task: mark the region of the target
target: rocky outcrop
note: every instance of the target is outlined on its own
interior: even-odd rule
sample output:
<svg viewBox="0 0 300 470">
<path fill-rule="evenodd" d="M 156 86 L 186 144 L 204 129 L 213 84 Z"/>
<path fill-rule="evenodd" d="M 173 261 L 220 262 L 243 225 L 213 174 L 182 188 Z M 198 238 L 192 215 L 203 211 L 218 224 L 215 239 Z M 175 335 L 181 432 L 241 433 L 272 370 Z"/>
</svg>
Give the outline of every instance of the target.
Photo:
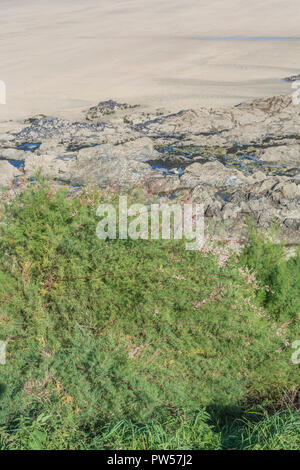
<svg viewBox="0 0 300 470">
<path fill-rule="evenodd" d="M 102 116 L 113 114 L 121 110 L 133 109 L 139 106 L 136 106 L 138 105 L 133 106 L 126 103 L 119 103 L 113 100 L 109 100 L 107 101 L 99 102 L 97 106 L 94 106 L 90 108 L 85 117 L 89 120 L 101 119 L 104 117 Z"/>
<path fill-rule="evenodd" d="M 159 154 L 154 149 L 151 139 L 141 138 L 134 141 L 116 146 L 107 144 L 97 147 L 84 149 L 80 150 L 71 167 L 71 175 L 70 179 L 73 184 L 84 184 L 88 182 L 96 184 L 100 187 L 108 186 L 113 183 L 117 183 L 121 186 L 137 183 L 143 179 L 151 176 L 153 173 L 151 166 L 146 163 L 147 160 L 159 159 Z"/>
<path fill-rule="evenodd" d="M 216 188 L 229 187 L 237 187 L 244 184 L 246 180 L 246 178 L 241 171 L 227 168 L 223 164 L 218 161 L 213 162 L 208 162 L 203 164 L 199 163 L 194 163 L 188 166 L 184 174 L 181 179 L 181 183 L 186 185 L 191 188 L 192 188 L 201 184 L 212 186 Z"/>
<path fill-rule="evenodd" d="M 71 153 L 59 156 L 54 150 L 52 145 L 49 146 L 46 154 L 40 154 L 46 148 L 41 146 L 37 153 L 29 155 L 25 162 L 25 171 L 29 176 L 33 176 L 39 170 L 45 175 L 49 175 L 55 179 L 75 185 L 84 185 L 88 183 L 96 184 L 100 187 L 104 187 L 116 182 L 122 186 L 135 183 L 143 179 L 152 175 L 153 171 L 150 165 L 146 163 L 149 160 L 154 160 L 159 158 L 159 154 L 154 149 L 152 141 L 147 138 L 140 137 L 139 139 L 116 146 L 109 144 L 98 146 L 84 148 L 75 153 Z"/>
<path fill-rule="evenodd" d="M 300 238 L 300 193 L 300 106 L 294 105 L 290 95 L 254 100 L 231 108 L 187 110 L 171 113 L 161 109 L 153 110 L 109 101 L 101 103 L 87 111 L 83 119 L 75 122 L 41 115 L 30 119 L 23 123 L 16 123 L 16 130 L 7 132 L 0 135 L 0 167 L 2 178 L 7 184 L 24 172 L 32 178 L 38 170 L 43 174 L 65 184 L 80 185 L 91 183 L 103 188 L 117 182 L 121 186 L 136 184 L 146 184 L 154 194 L 183 198 L 204 203 L 206 218 L 218 220 L 230 230 L 240 230 L 250 216 L 263 228 L 267 228 L 275 221 L 279 222 L 288 238 Z"/>
</svg>

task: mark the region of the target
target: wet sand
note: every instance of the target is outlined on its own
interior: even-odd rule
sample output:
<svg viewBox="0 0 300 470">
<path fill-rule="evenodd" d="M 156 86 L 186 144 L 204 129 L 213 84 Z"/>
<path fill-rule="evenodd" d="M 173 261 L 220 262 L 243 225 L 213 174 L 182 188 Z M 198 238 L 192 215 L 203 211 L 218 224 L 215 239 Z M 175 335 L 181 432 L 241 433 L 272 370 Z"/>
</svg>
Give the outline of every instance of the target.
<svg viewBox="0 0 300 470">
<path fill-rule="evenodd" d="M 285 76 L 300 74 L 300 41 L 198 40 L 209 37 L 219 38 L 272 37 L 292 38 L 299 36 L 300 0 L 226 0 L 184 0 L 122 0 L 14 0 L 0 0 L 1 9 L 0 24 L 0 79 L 5 81 L 7 89 L 7 105 L 0 105 L 0 121 L 24 117 L 37 113 L 56 114 L 75 117 L 82 109 L 109 98 L 133 104 L 138 103 L 158 107 L 163 106 L 173 111 L 189 107 L 231 105 L 249 99 L 289 92 L 291 85 L 280 80 Z"/>
</svg>

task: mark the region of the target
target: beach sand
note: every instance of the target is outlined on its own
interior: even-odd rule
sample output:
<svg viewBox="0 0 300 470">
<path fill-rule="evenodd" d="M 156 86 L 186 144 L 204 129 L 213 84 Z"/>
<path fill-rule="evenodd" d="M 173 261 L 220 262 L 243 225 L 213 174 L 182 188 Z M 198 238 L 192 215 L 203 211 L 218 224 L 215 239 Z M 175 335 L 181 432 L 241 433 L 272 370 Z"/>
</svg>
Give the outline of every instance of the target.
<svg viewBox="0 0 300 470">
<path fill-rule="evenodd" d="M 197 39 L 205 37 L 299 37 L 300 0 L 150 0 L 25 0 L 0 0 L 1 13 L 0 20 L 0 80 L 5 81 L 7 89 L 7 105 L 0 105 L 0 121 L 25 117 L 36 113 L 75 116 L 84 108 L 110 98 L 123 102 L 136 103 L 158 107 L 166 107 L 173 111 L 184 108 L 206 106 L 232 105 L 247 99 L 286 93 L 291 90 L 290 84 L 280 81 L 283 77 L 300 73 L 300 41 L 210 41 Z"/>
</svg>

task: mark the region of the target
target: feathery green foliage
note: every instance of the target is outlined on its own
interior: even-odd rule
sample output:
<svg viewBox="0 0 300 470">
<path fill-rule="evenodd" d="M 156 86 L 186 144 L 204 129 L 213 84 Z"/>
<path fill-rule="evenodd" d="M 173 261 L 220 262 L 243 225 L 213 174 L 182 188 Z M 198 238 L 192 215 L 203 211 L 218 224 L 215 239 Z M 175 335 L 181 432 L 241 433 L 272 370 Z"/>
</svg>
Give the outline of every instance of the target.
<svg viewBox="0 0 300 470">
<path fill-rule="evenodd" d="M 100 202 L 107 202 L 109 196 L 92 189 L 73 196 L 41 182 L 30 187 L 7 206 L 2 215 L 0 245 L 0 340 L 9 339 L 7 363 L 0 367 L 0 441 L 3 448 L 130 448 L 222 448 L 221 434 L 214 427 L 204 409 L 246 408 L 250 402 L 276 403 L 281 397 L 283 389 L 292 393 L 298 388 L 299 369 L 290 362 L 291 350 L 287 346 L 295 335 L 294 326 L 283 325 L 281 316 L 272 317 L 260 305 L 268 305 L 259 288 L 258 293 L 233 255 L 224 266 L 220 266 L 215 254 L 185 250 L 184 241 L 164 240 L 99 240 L 96 235 L 96 210 Z M 297 301 L 290 293 L 288 319 L 297 311 Z M 251 268 L 259 266 L 249 262 L 249 248 L 242 261 Z M 261 286 L 265 283 L 275 287 L 258 269 Z M 279 305 L 278 299 L 271 305 Z"/>
<path fill-rule="evenodd" d="M 275 318 L 285 321 L 289 321 L 296 317 L 300 321 L 300 248 L 297 249 L 295 256 L 288 258 L 283 243 L 274 243 L 271 238 L 269 239 L 257 230 L 252 228 L 249 232 L 249 240 L 244 249 L 241 255 L 240 260 L 241 265 L 245 265 L 255 272 L 259 285 L 257 296 L 264 308 Z"/>
</svg>

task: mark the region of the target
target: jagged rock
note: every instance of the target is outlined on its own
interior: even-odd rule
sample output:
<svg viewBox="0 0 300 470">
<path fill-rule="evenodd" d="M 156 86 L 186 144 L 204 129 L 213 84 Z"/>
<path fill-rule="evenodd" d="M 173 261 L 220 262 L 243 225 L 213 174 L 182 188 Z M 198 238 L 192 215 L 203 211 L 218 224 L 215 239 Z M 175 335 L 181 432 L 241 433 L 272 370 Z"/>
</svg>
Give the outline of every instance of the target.
<svg viewBox="0 0 300 470">
<path fill-rule="evenodd" d="M 241 208 L 231 203 L 229 203 L 225 205 L 222 212 L 222 216 L 224 220 L 231 219 L 235 219 L 241 211 Z"/>
<path fill-rule="evenodd" d="M 0 163 L 7 165 L 2 167 L 1 174 L 7 173 L 9 182 L 19 172 L 5 160 L 25 160 L 25 173 L 30 177 L 39 169 L 46 175 L 69 184 L 83 184 L 90 182 L 104 187 L 117 182 L 122 186 L 143 182 L 154 193 L 167 196 L 171 195 L 204 204 L 206 217 L 221 221 L 224 227 L 234 233 L 242 229 L 249 215 L 253 216 L 259 226 L 266 228 L 276 220 L 281 224 L 285 236 L 300 239 L 299 222 L 300 194 L 300 107 L 293 104 L 291 94 L 246 102 L 232 108 L 185 110 L 174 113 L 162 109 L 136 108 L 111 101 L 103 102 L 89 110 L 88 115 L 90 119 L 73 122 L 54 117 L 36 116 L 21 125 L 17 122 L 4 126 L 0 135 Z M 33 153 L 17 149 L 18 145 L 28 143 L 40 143 L 40 148 L 32 148 Z"/>
<path fill-rule="evenodd" d="M 126 103 L 118 103 L 111 99 L 106 101 L 101 102 L 96 106 L 91 107 L 88 111 L 86 115 L 86 119 L 92 120 L 100 117 L 101 118 L 105 115 L 111 114 L 117 112 L 115 111 L 123 110 L 132 109 L 138 106 L 133 106 Z"/>
<path fill-rule="evenodd" d="M 73 184 L 78 184 L 82 185 L 89 182 L 103 186 L 112 184 L 113 182 L 118 181 L 123 184 L 130 184 L 135 182 L 139 179 L 150 177 L 153 173 L 151 166 L 146 163 L 149 160 L 153 160 L 157 159 L 161 156 L 155 151 L 151 140 L 147 138 L 141 138 L 132 142 L 128 142 L 122 145 L 114 146 L 109 144 L 81 149 L 78 153 L 71 153 L 60 155 L 64 150 L 58 145 L 56 153 L 55 152 L 55 143 L 51 141 L 42 146 L 42 150 L 48 149 L 49 153 L 40 155 L 40 151 L 30 154 L 26 159 L 25 168 L 26 174 L 32 176 L 39 170 L 45 175 L 63 181 L 69 181 Z"/>
<path fill-rule="evenodd" d="M 226 168 L 222 163 L 217 161 L 213 162 L 209 162 L 202 164 L 198 163 L 194 163 L 187 167 L 185 174 L 181 177 L 182 184 L 188 182 L 190 175 L 198 184 L 203 183 L 208 184 L 212 186 L 219 187 L 230 186 L 238 186 L 245 181 L 245 176 L 239 171 Z"/>
<path fill-rule="evenodd" d="M 148 188 L 151 193 L 156 194 L 166 194 L 170 193 L 171 194 L 178 190 L 181 187 L 179 178 L 171 176 L 165 176 L 167 177 L 161 176 L 159 177 L 158 175 L 154 176 L 154 174 L 146 183 Z"/>
<path fill-rule="evenodd" d="M 150 139 L 146 138 L 142 138 L 119 146 L 104 145 L 97 147 L 80 150 L 75 161 L 71 166 L 71 181 L 76 184 L 83 184 L 86 182 L 91 182 L 102 187 L 117 182 L 121 185 L 131 184 L 136 183 L 144 178 L 149 178 L 153 173 L 151 166 L 146 163 L 149 160 L 159 159 L 160 155 L 156 152 Z"/>
<path fill-rule="evenodd" d="M 281 192 L 284 199 L 289 199 L 287 200 L 299 198 L 300 200 L 300 187 L 293 182 L 286 182 L 279 184 L 276 188 L 276 192 L 279 191 Z"/>
<path fill-rule="evenodd" d="M 104 154 L 95 154 L 95 158 L 91 158 L 87 161 L 85 157 L 81 155 L 78 159 L 75 166 L 72 167 L 70 179 L 71 183 L 81 185 L 88 183 L 91 183 L 103 188 L 115 183 L 121 186 L 125 186 L 140 183 L 146 178 L 150 178 L 153 173 L 151 167 L 144 163 L 126 158 L 122 159 L 113 156 L 108 160 Z"/>
<path fill-rule="evenodd" d="M 279 95 L 277 96 L 262 98 L 260 98 L 241 104 L 238 109 L 243 110 L 247 110 L 256 113 L 258 109 L 266 114 L 275 114 L 280 112 L 292 105 L 292 99 L 291 95 Z"/>
<path fill-rule="evenodd" d="M 251 190 L 260 194 L 267 194 L 274 190 L 278 184 L 280 180 L 278 177 L 268 177 L 270 178 L 265 178 L 263 181 L 259 182 L 251 188 Z"/>
</svg>

